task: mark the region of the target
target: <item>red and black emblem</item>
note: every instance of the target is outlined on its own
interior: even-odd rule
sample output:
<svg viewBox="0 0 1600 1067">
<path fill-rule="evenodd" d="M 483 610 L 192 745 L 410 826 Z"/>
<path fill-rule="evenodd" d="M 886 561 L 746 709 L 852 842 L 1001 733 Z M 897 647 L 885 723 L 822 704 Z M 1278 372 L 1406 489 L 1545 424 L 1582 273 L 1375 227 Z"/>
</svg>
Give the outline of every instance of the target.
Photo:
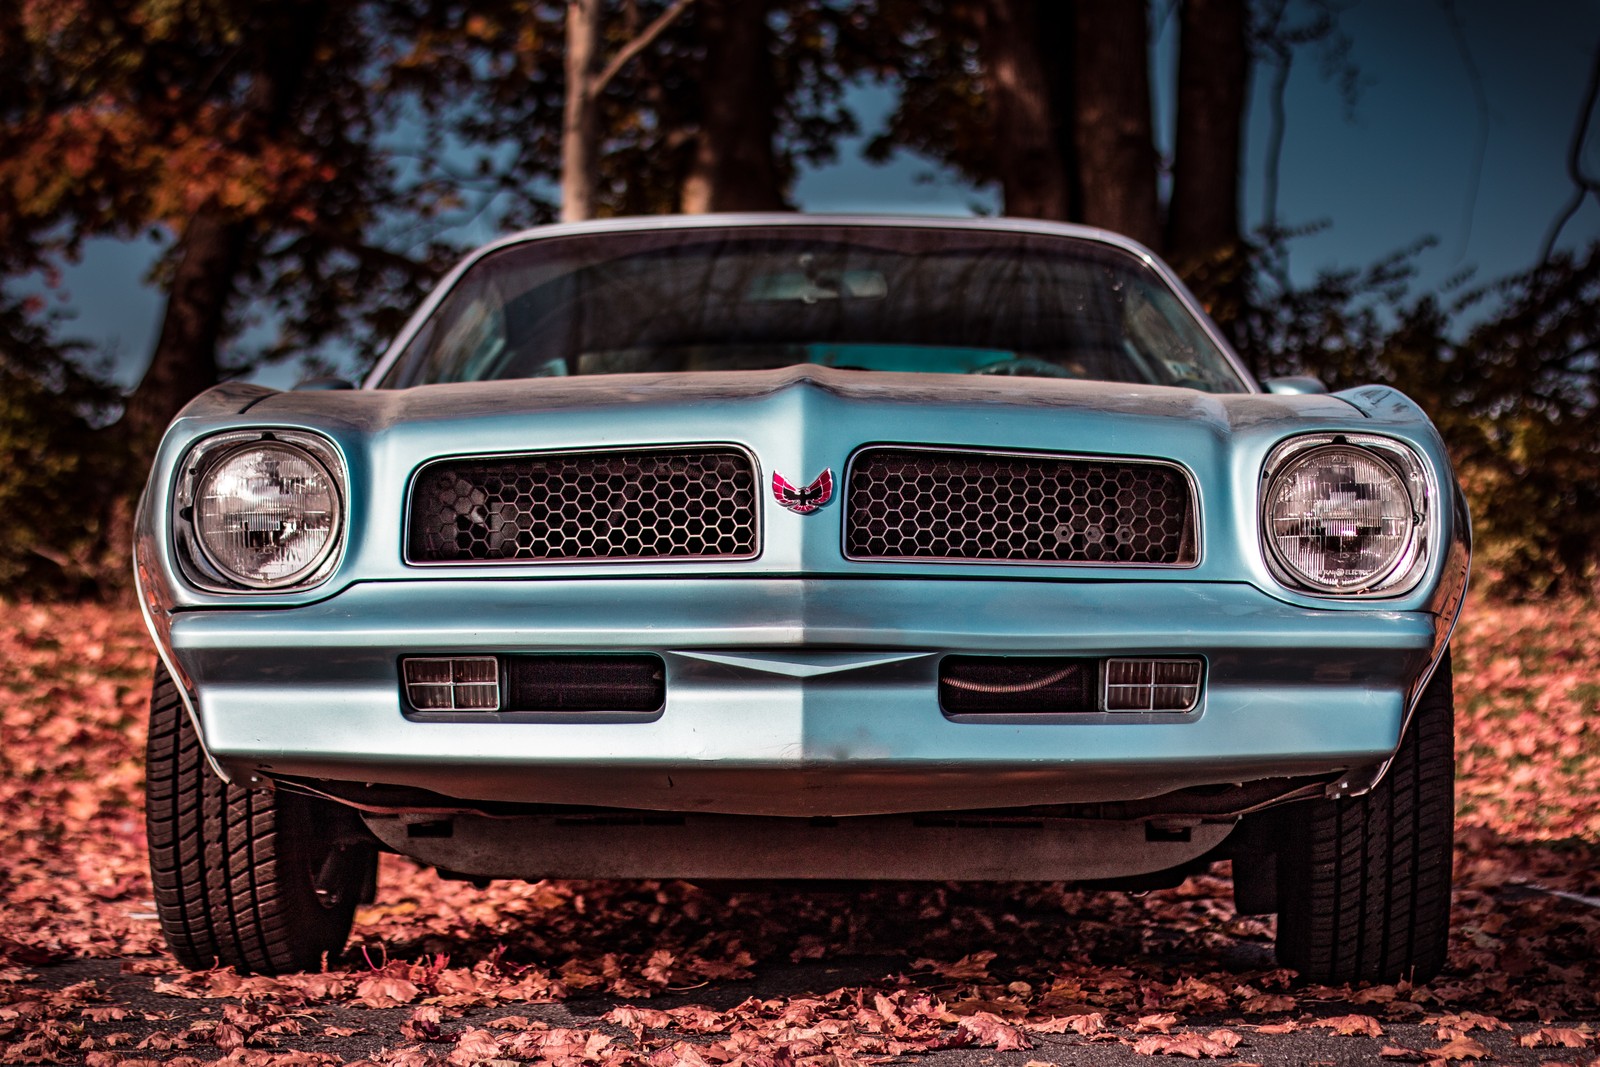
<svg viewBox="0 0 1600 1067">
<path fill-rule="evenodd" d="M 808 514 L 824 506 L 833 496 L 833 472 L 828 468 L 821 473 L 818 478 L 803 489 L 798 489 L 774 470 L 772 481 L 773 496 L 781 506 L 800 514 Z"/>
</svg>

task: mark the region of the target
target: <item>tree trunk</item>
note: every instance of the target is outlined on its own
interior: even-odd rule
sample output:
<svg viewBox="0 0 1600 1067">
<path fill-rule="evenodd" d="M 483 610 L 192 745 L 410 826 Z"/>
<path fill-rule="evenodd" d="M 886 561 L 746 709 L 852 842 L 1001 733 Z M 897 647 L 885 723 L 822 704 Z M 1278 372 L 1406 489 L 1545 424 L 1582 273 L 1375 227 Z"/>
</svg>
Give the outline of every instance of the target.
<svg viewBox="0 0 1600 1067">
<path fill-rule="evenodd" d="M 600 133 L 599 106 L 599 62 L 601 35 L 602 0 L 568 0 L 566 20 L 565 93 L 562 147 L 561 221 L 582 221 L 593 217 L 595 196 Z"/>
<path fill-rule="evenodd" d="M 1083 221 L 1126 235 L 1159 251 L 1161 234 L 1157 187 L 1157 160 L 1153 142 L 1146 3 L 1130 0 L 1077 0 L 1075 141 L 1083 198 Z"/>
<path fill-rule="evenodd" d="M 685 213 L 787 210 L 774 147 L 776 132 L 776 90 L 773 79 L 770 30 L 767 19 L 771 0 L 697 0 L 697 19 L 706 53 L 701 79 L 701 126 L 680 200 Z"/>
<path fill-rule="evenodd" d="M 1036 1 L 1038 22 L 1037 47 L 1049 86 L 1052 116 L 1052 136 L 1063 165 L 1067 188 L 1066 219 L 1076 222 L 1083 221 L 1083 191 L 1074 135 L 1077 104 L 1074 62 L 1077 29 L 1075 0 L 1046 0 L 1042 4 Z"/>
<path fill-rule="evenodd" d="M 140 455 L 150 455 L 169 421 L 190 398 L 216 383 L 218 377 L 217 350 L 226 325 L 228 308 L 243 259 L 247 234 L 246 225 L 211 200 L 190 219 L 178 241 L 178 257 L 160 333 L 149 367 L 128 401 L 124 418 L 131 445 Z"/>
<path fill-rule="evenodd" d="M 1060 98 L 1059 85 L 1052 82 L 1046 57 L 1057 42 L 1042 39 L 1045 26 L 1037 0 L 988 0 L 984 7 L 980 47 L 985 69 L 1005 215 L 1060 220 L 1071 218 L 1073 204 L 1068 158 L 1063 152 L 1062 121 L 1055 112 Z"/>
<path fill-rule="evenodd" d="M 1240 163 L 1249 71 L 1246 0 L 1182 0 L 1180 22 L 1174 175 L 1168 227 L 1170 256 L 1179 266 L 1196 267 L 1237 247 L 1239 240 Z"/>
</svg>

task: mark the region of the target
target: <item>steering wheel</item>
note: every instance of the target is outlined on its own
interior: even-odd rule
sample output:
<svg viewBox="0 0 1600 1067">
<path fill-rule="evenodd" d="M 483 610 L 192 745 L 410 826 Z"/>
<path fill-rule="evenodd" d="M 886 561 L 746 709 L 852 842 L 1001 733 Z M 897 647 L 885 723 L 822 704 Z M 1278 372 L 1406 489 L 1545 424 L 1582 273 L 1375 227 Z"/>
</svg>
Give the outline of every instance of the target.
<svg viewBox="0 0 1600 1067">
<path fill-rule="evenodd" d="M 1023 356 L 975 368 L 968 373 L 984 375 L 1046 377 L 1054 378 L 1070 378 L 1077 377 L 1069 370 L 1056 363 L 1036 357 Z"/>
</svg>

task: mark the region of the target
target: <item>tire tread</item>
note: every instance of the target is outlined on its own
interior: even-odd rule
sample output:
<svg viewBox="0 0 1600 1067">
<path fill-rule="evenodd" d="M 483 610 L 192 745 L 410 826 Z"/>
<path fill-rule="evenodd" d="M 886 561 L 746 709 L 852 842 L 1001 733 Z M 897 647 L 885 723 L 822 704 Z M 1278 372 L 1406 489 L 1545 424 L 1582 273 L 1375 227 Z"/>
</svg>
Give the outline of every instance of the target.
<svg viewBox="0 0 1600 1067">
<path fill-rule="evenodd" d="M 1453 837 L 1453 704 L 1450 660 L 1447 652 L 1418 705 L 1388 774 L 1372 791 L 1362 797 L 1306 802 L 1288 810 L 1279 855 L 1279 900 L 1278 959 L 1308 979 L 1323 982 L 1430 980 L 1443 966 L 1447 952 Z"/>
<path fill-rule="evenodd" d="M 343 893 L 339 905 L 325 908 L 317 899 L 304 858 L 316 832 L 309 800 L 280 792 L 246 788 L 223 781 L 211 769 L 177 687 L 164 667 L 158 667 L 152 689 L 146 772 L 146 817 L 153 888 L 161 927 L 176 958 L 190 969 L 232 966 L 242 972 L 273 974 L 316 967 L 325 953 L 338 953 L 349 934 L 358 889 Z"/>
</svg>

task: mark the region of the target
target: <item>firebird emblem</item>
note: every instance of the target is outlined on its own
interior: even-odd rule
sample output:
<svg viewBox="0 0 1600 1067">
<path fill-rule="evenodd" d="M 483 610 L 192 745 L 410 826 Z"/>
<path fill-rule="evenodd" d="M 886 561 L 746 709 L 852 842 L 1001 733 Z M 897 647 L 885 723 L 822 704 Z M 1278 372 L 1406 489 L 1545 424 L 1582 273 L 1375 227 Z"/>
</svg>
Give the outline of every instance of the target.
<svg viewBox="0 0 1600 1067">
<path fill-rule="evenodd" d="M 774 471 L 772 481 L 773 496 L 781 506 L 800 514 L 807 514 L 817 510 L 829 502 L 833 494 L 833 472 L 828 468 L 821 473 L 817 479 L 803 489 L 797 489 L 780 474 Z"/>
</svg>

